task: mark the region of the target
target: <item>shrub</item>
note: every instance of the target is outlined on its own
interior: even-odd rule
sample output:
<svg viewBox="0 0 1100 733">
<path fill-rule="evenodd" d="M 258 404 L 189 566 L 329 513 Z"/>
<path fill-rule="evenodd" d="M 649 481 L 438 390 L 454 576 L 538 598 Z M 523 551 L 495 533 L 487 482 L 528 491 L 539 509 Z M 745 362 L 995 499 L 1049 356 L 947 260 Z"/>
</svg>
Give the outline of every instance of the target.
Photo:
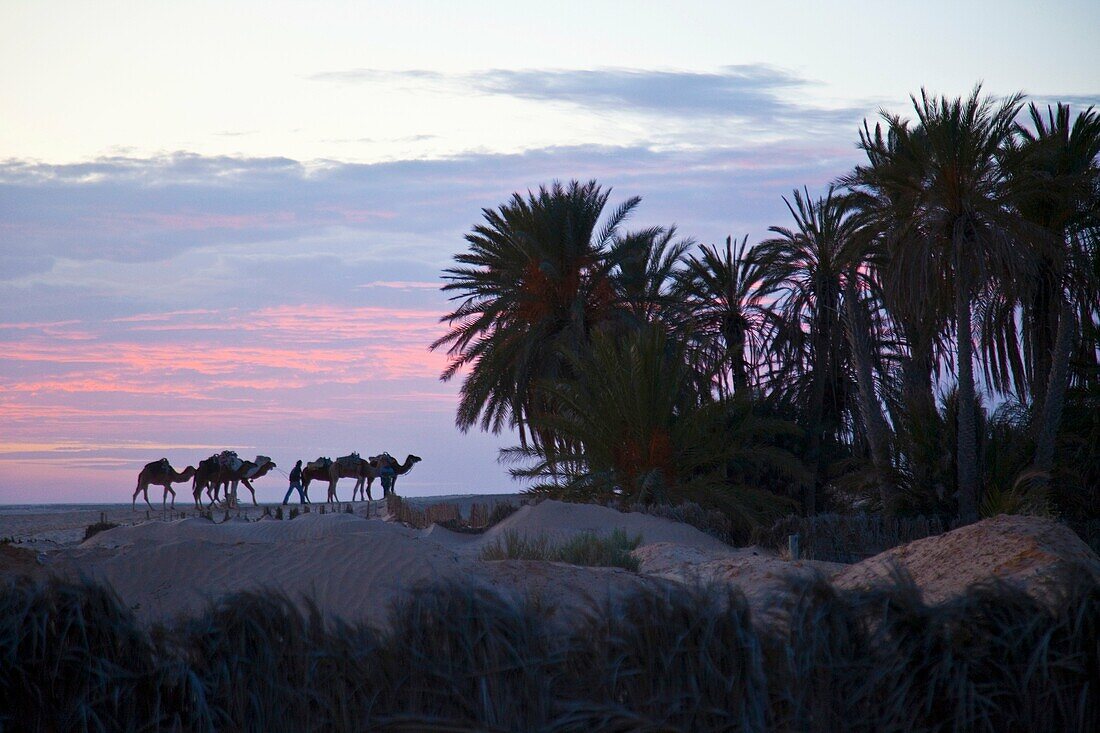
<svg viewBox="0 0 1100 733">
<path fill-rule="evenodd" d="M 347 624 L 273 593 L 243 593 L 224 598 L 196 617 L 174 627 L 146 630 L 112 593 L 94 585 L 63 582 L 8 581 L 0 590 L 0 729 L 26 731 L 248 730 L 513 731 L 883 731 L 1090 731 L 1100 717 L 1100 582 L 1085 572 L 1054 578 L 1063 595 L 1044 605 L 1004 582 L 979 585 L 938 606 L 925 605 L 913 583 L 902 576 L 871 590 L 837 590 L 823 580 L 791 580 L 786 592 L 764 604 L 768 614 L 755 618 L 741 593 L 726 587 L 652 587 L 588 607 L 586 615 L 568 627 L 554 621 L 552 608 L 472 583 L 441 582 L 416 588 L 392 607 L 385 629 Z"/>
<path fill-rule="evenodd" d="M 584 566 L 618 567 L 637 572 L 639 568 L 639 561 L 630 553 L 641 544 L 641 535 L 630 537 L 622 529 L 616 529 L 608 535 L 599 535 L 589 532 L 579 534 L 561 544 L 554 545 L 544 533 L 533 538 L 511 531 L 505 532 L 497 542 L 483 548 L 480 557 L 484 560 L 520 559 L 525 560 L 555 561 Z"/>
<path fill-rule="evenodd" d="M 478 533 L 498 523 L 518 509 L 510 503 L 502 502 L 495 504 L 491 512 L 485 504 L 472 504 L 469 519 L 464 519 L 457 505 L 446 503 L 433 504 L 422 510 L 416 509 L 396 495 L 391 494 L 386 497 L 387 510 L 395 520 L 418 529 L 424 529 L 436 523 L 452 531 L 467 533 Z"/>
<path fill-rule="evenodd" d="M 118 527 L 118 524 L 106 521 L 100 521 L 87 526 L 84 537 L 84 541 L 101 532 Z"/>
<path fill-rule="evenodd" d="M 779 551 L 786 548 L 788 535 L 799 534 L 801 558 L 834 562 L 853 563 L 900 545 L 930 536 L 941 534 L 952 527 L 938 517 L 887 518 L 877 514 L 820 514 L 811 517 L 789 516 L 779 521 L 766 530 L 757 531 L 753 536 L 752 543 Z"/>
</svg>

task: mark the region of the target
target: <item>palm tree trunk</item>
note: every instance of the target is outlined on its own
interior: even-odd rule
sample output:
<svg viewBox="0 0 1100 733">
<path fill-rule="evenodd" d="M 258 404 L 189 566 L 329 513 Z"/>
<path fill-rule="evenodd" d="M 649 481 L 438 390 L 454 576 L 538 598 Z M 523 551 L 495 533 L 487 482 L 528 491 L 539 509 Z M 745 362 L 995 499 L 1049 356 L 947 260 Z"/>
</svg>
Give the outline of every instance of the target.
<svg viewBox="0 0 1100 733">
<path fill-rule="evenodd" d="M 891 514 L 896 488 L 891 478 L 892 470 L 890 451 L 889 429 L 874 389 L 874 382 L 871 364 L 872 356 L 869 342 L 870 328 L 866 321 L 854 282 L 854 275 L 850 275 L 846 284 L 846 333 L 855 363 L 860 408 L 871 449 L 873 465 L 876 472 L 884 513 Z"/>
<path fill-rule="evenodd" d="M 957 468 L 959 518 L 966 524 L 978 520 L 978 470 L 977 440 L 975 420 L 976 400 L 973 367 L 973 348 L 971 315 L 968 278 L 961 266 L 961 237 L 956 236 L 954 251 L 955 277 L 955 304 L 958 369 L 958 400 L 956 460 Z"/>
<path fill-rule="evenodd" d="M 1039 430 L 1036 439 L 1036 449 L 1034 463 L 1035 469 L 1042 474 L 1041 481 L 1048 482 L 1053 465 L 1056 437 L 1060 426 L 1069 374 L 1069 363 L 1072 350 L 1075 325 L 1071 302 L 1063 294 L 1051 367 L 1047 386 L 1039 417 Z"/>
<path fill-rule="evenodd" d="M 724 336 L 729 355 L 732 380 L 735 394 L 742 393 L 747 387 L 748 379 L 746 363 L 744 358 L 745 346 L 745 336 L 743 328 L 731 326 L 725 329 Z"/>
<path fill-rule="evenodd" d="M 807 461 L 813 472 L 812 479 L 806 487 L 804 499 L 804 509 L 807 515 L 816 514 L 816 495 L 822 474 L 822 447 L 824 427 L 824 410 L 826 378 L 832 372 L 829 368 L 831 348 L 829 336 L 831 332 L 825 307 L 819 303 L 815 327 L 816 331 L 813 338 L 814 350 L 812 366 L 813 376 L 809 422 L 811 429 Z"/>
<path fill-rule="evenodd" d="M 932 486 L 935 480 L 935 465 L 939 458 L 939 451 L 934 448 L 930 440 L 940 425 L 940 418 L 936 408 L 932 377 L 932 361 L 931 350 L 911 342 L 908 357 L 902 361 L 903 379 L 903 422 L 906 434 L 908 459 L 912 476 L 913 485 L 923 491 L 933 489 L 937 497 L 942 500 L 944 495 L 942 484 Z"/>
<path fill-rule="evenodd" d="M 1052 357 L 1056 337 L 1060 303 L 1055 290 L 1053 268 L 1052 264 L 1044 258 L 1037 281 L 1035 294 L 1032 304 L 1032 353 L 1031 396 L 1034 405 L 1043 405 L 1046 401 L 1046 392 L 1052 367 Z"/>
</svg>

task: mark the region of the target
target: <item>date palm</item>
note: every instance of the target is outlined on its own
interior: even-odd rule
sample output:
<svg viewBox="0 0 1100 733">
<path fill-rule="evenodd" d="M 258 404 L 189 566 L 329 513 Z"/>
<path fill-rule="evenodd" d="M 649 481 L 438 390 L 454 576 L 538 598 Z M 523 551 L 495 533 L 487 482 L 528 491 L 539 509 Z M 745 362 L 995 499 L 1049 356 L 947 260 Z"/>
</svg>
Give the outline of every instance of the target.
<svg viewBox="0 0 1100 733">
<path fill-rule="evenodd" d="M 772 298 L 777 327 L 772 342 L 774 363 L 768 378 L 774 392 L 802 409 L 808 432 L 807 463 L 820 485 L 824 474 L 824 443 L 839 443 L 852 411 L 856 388 L 852 381 L 847 342 L 841 312 L 845 276 L 851 267 L 851 243 L 857 232 L 857 222 L 843 199 L 831 186 L 825 196 L 814 201 L 806 191 L 794 191 L 791 200 L 783 199 L 796 223 L 793 229 L 775 226 L 768 229 L 779 236 L 761 242 L 753 251 L 752 260 L 759 265 L 761 280 L 758 290 L 762 297 Z M 811 485 L 805 494 L 805 511 L 814 513 L 816 505 L 816 487 Z"/>
<path fill-rule="evenodd" d="M 949 275 L 942 279 L 950 291 L 954 319 L 959 410 L 957 462 L 959 515 L 965 522 L 978 519 L 977 435 L 975 421 L 974 332 L 971 315 L 976 296 L 993 280 L 1009 283 L 1020 273 L 1019 252 L 1012 238 L 1016 223 L 1009 207 L 1005 171 L 1001 164 L 1022 101 L 1018 94 L 996 104 L 976 87 L 967 99 L 934 98 L 922 89 L 921 98 L 912 98 L 917 123 L 913 126 L 898 116 L 884 115 L 884 120 L 896 144 L 896 154 L 908 162 L 918 174 L 899 179 L 911 218 L 910 229 L 923 238 L 932 256 Z"/>
<path fill-rule="evenodd" d="M 685 341 L 698 363 L 708 365 L 708 369 L 714 374 L 719 398 L 748 392 L 757 369 L 765 363 L 768 338 L 773 329 L 772 314 L 766 299 L 758 289 L 761 278 L 760 265 L 752 261 L 747 250 L 747 236 L 735 245 L 732 237 L 727 237 L 724 248 L 714 245 L 700 247 L 698 254 L 688 255 L 684 269 L 680 272 L 676 289 L 677 297 L 682 309 L 681 327 L 686 333 Z"/>
<path fill-rule="evenodd" d="M 943 499 L 947 485 L 935 478 L 942 473 L 941 418 L 936 406 L 934 379 L 940 365 L 950 358 L 945 342 L 952 305 L 949 286 L 950 270 L 943 261 L 944 254 L 921 229 L 924 222 L 915 214 L 924 177 L 923 158 L 917 154 L 917 146 L 901 144 L 897 130 L 906 129 L 899 119 L 887 116 L 888 128 L 876 123 L 873 130 L 865 123 L 858 142 L 868 159 L 839 181 L 850 190 L 846 199 L 856 213 L 864 248 L 858 259 L 874 285 L 878 300 L 888 317 L 901 374 L 892 411 L 898 449 L 897 467 L 910 495 L 922 495 L 921 504 L 933 496 Z"/>
<path fill-rule="evenodd" d="M 544 480 L 532 490 L 555 497 L 579 500 L 622 499 L 631 502 L 680 503 L 687 500 L 725 508 L 749 524 L 775 513 L 790 510 L 785 499 L 752 487 L 766 471 L 800 483 L 806 477 L 796 457 L 775 446 L 775 435 L 795 432 L 794 425 L 755 416 L 746 402 L 699 400 L 693 370 L 685 361 L 683 354 L 660 326 L 652 323 L 622 336 L 602 331 L 594 335 L 588 351 L 566 355 L 577 378 L 543 382 L 541 388 L 556 408 L 539 415 L 562 440 L 552 447 L 513 448 L 503 453 L 504 460 L 531 464 L 511 470 L 515 477 Z"/>
<path fill-rule="evenodd" d="M 1034 228 L 1029 232 L 1030 256 L 1036 272 L 1022 301 L 1024 340 L 1034 401 L 1038 410 L 1034 469 L 1045 478 L 1053 466 L 1054 447 L 1069 379 L 1073 336 L 1081 330 L 1074 301 L 1096 304 L 1097 287 L 1092 270 L 1088 234 L 1100 222 L 1100 117 L 1091 107 L 1071 121 L 1070 107 L 1060 104 L 1043 112 L 1033 104 L 1029 107 L 1032 128 L 1016 125 L 1019 142 L 1013 149 L 1013 180 L 1018 211 Z"/>
<path fill-rule="evenodd" d="M 470 250 L 455 256 L 458 265 L 444 270 L 444 288 L 459 305 L 442 319 L 451 329 L 430 348 L 446 348 L 451 361 L 441 376 L 445 382 L 465 370 L 456 420 L 457 426 L 464 431 L 476 424 L 495 433 L 508 426 L 519 429 L 521 444 L 526 444 L 528 427 L 541 408 L 533 387 L 538 380 L 565 377 L 569 368 L 561 355 L 582 348 L 596 325 L 610 318 L 616 298 L 609 277 L 612 265 L 607 256 L 621 225 L 640 200 L 632 197 L 609 213 L 605 211 L 610 193 L 591 181 L 583 184 L 574 181 L 567 185 L 556 183 L 523 196 L 518 193 L 496 210 L 483 209 L 484 221 L 465 236 Z M 550 438 L 536 433 L 531 436 L 536 444 Z"/>
<path fill-rule="evenodd" d="M 619 319 L 622 325 L 629 329 L 660 321 L 671 325 L 678 302 L 674 290 L 685 254 L 694 244 L 691 240 L 677 239 L 676 227 L 655 227 L 619 236 L 610 248 L 608 259 L 613 265 L 611 283 L 614 288 Z"/>
</svg>

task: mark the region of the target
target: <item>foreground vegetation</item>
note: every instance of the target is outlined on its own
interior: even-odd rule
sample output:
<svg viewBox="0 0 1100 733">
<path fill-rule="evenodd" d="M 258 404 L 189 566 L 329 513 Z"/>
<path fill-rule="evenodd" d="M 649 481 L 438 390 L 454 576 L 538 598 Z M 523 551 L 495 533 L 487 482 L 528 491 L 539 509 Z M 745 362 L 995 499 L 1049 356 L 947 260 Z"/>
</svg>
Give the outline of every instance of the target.
<svg viewBox="0 0 1100 733">
<path fill-rule="evenodd" d="M 797 507 L 803 512 L 863 510 L 967 522 L 1001 512 L 1051 512 L 1082 522 L 1100 511 L 1100 117 L 1092 108 L 1074 113 L 1066 106 L 1025 108 L 1022 96 L 994 100 L 977 89 L 968 98 L 914 96 L 910 118 L 888 113 L 859 131 L 857 144 L 867 158 L 819 195 L 797 190 L 786 200 L 791 221 L 771 227 L 769 239 L 700 246 L 669 228 L 625 229 L 638 197 L 609 207 L 609 191 L 592 182 L 549 185 L 486 210 L 443 279 L 457 306 L 446 318 L 451 328 L 432 348 L 445 348 L 451 360 L 443 379 L 463 376 L 457 426 L 518 432 L 519 445 L 503 454 L 518 478 L 534 481 L 534 491 L 571 499 L 661 504 L 690 501 L 725 512 L 743 527 L 765 527 Z"/>
<path fill-rule="evenodd" d="M 0 593 L 0 729 L 26 731 L 250 730 L 511 731 L 1005 731 L 1085 731 L 1100 718 L 1100 586 L 1093 578 L 1059 577 L 1066 594 L 1052 609 L 1005 585 L 976 586 L 954 601 L 929 608 L 905 580 L 870 592 L 838 592 L 822 581 L 798 583 L 768 618 L 754 618 L 741 595 L 724 589 L 638 593 L 563 624 L 547 607 L 513 600 L 488 589 L 445 584 L 421 589 L 394 608 L 389 628 L 381 631 L 326 619 L 314 608 L 303 613 L 283 597 L 250 594 L 232 596 L 173 629 L 146 629 L 105 589 L 84 584 L 9 582 Z"/>
</svg>

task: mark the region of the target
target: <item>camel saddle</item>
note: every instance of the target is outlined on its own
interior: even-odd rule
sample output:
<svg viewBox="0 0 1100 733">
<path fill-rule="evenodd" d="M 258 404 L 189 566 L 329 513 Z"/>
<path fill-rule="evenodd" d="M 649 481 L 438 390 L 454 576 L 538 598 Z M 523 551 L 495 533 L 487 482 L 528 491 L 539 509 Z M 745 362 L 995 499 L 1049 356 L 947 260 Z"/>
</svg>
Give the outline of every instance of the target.
<svg viewBox="0 0 1100 733">
<path fill-rule="evenodd" d="M 306 468 L 321 469 L 327 469 L 333 465 L 333 459 L 326 457 L 321 457 L 307 464 Z"/>
<path fill-rule="evenodd" d="M 223 468 L 227 468 L 234 471 L 238 470 L 243 464 L 235 452 L 227 450 L 218 455 L 218 463 Z"/>
<path fill-rule="evenodd" d="M 349 455 L 340 457 L 336 459 L 337 464 L 343 466 L 356 467 L 361 459 L 357 452 L 354 452 Z"/>
</svg>

